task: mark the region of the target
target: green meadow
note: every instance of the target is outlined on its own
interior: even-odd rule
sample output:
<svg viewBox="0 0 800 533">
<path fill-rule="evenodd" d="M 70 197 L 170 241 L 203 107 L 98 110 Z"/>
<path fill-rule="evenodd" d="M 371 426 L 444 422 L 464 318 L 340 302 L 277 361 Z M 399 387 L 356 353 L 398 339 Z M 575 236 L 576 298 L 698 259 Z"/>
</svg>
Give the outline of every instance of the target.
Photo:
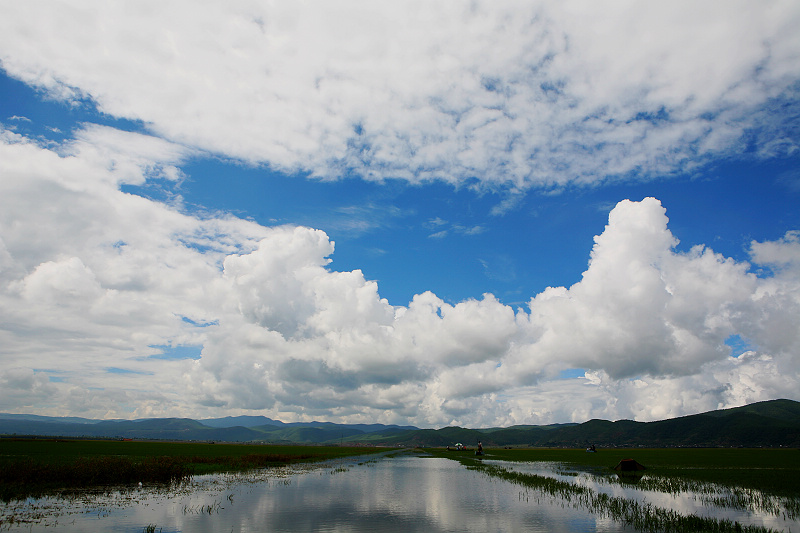
<svg viewBox="0 0 800 533">
<path fill-rule="evenodd" d="M 305 463 L 385 451 L 380 448 L 325 446 L 222 444 L 179 442 L 43 439 L 0 439 L 0 499 L 5 500 L 56 491 L 107 485 L 146 483 L 166 483 L 183 480 L 194 474 L 239 471 L 297 463 Z"/>
</svg>

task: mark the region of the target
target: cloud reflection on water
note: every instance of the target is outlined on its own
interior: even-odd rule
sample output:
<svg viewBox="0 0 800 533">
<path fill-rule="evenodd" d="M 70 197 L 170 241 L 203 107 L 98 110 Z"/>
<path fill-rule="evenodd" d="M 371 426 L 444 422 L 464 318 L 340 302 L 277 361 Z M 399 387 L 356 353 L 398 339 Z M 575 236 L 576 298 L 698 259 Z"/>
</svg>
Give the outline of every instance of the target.
<svg viewBox="0 0 800 533">
<path fill-rule="evenodd" d="M 455 462 L 445 459 L 404 456 L 358 464 L 352 462 L 337 466 L 276 469 L 259 476 L 202 476 L 180 489 L 119 492 L 97 495 L 91 500 L 64 501 L 59 515 L 53 513 L 36 523 L 23 525 L 26 531 L 51 531 L 56 524 L 60 531 L 104 532 L 109 531 L 139 531 L 153 523 L 164 532 L 215 533 L 221 531 L 250 532 L 273 531 L 313 531 L 450 532 L 521 531 L 534 533 L 558 531 L 569 532 L 622 532 L 619 525 L 584 511 L 558 505 L 539 505 L 523 497 L 519 487 L 467 469 Z"/>
</svg>

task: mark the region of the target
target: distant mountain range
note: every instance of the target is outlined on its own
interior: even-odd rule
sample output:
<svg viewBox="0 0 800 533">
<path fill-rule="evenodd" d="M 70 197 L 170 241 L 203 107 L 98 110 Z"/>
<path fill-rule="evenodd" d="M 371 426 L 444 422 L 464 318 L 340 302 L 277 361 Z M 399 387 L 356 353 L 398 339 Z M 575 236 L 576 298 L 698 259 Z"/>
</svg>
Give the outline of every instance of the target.
<svg viewBox="0 0 800 533">
<path fill-rule="evenodd" d="M 472 429 L 453 427 L 437 429 L 421 429 L 411 426 L 372 424 L 338 424 L 326 422 L 286 423 L 261 416 L 244 416 L 197 420 L 182 418 L 169 418 L 130 420 L 96 420 L 73 417 L 53 417 L 0 413 L 0 436 L 49 436 L 93 438 L 120 438 L 199 441 L 412 446 L 444 446 L 459 443 L 473 445 L 480 441 L 487 446 L 584 447 L 593 444 L 600 447 L 662 447 L 687 446 L 800 447 L 800 402 L 782 399 L 756 403 L 741 407 L 652 422 L 590 420 L 580 424 L 556 424 L 544 426 L 521 425 L 504 428 Z"/>
</svg>

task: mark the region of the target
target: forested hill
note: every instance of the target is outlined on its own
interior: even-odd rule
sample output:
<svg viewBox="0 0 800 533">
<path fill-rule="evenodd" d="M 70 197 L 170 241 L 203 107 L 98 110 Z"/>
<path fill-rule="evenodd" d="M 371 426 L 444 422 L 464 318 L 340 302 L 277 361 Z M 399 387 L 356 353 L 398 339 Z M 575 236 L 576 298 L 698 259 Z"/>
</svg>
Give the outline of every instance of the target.
<svg viewBox="0 0 800 533">
<path fill-rule="evenodd" d="M 473 446 L 480 440 L 486 446 L 587 447 L 593 444 L 599 447 L 630 446 L 658 447 L 687 446 L 800 447 L 800 402 L 789 400 L 772 400 L 739 407 L 653 422 L 591 420 L 580 424 L 557 424 L 545 426 L 514 426 L 506 428 L 472 429 L 449 427 L 438 429 L 419 429 L 412 426 L 389 426 L 378 424 L 337 424 L 325 422 L 286 423 L 259 416 L 238 417 L 204 420 L 172 418 L 161 419 L 104 421 L 87 419 L 0 414 L 0 435 L 154 439 L 208 441 L 325 444 L 355 444 L 401 446 L 451 446 L 457 443 Z"/>
<path fill-rule="evenodd" d="M 711 447 L 724 446 L 761 447 L 800 447 L 800 402 L 789 400 L 773 400 L 731 409 L 720 410 L 666 420 L 650 422 L 591 420 L 580 424 L 539 427 L 530 426 L 485 430 L 454 428 L 408 432 L 388 440 L 404 445 L 435 446 L 453 445 L 457 441 L 473 447 L 479 439 L 486 446 L 524 445 L 539 447 L 587 447 L 593 444 L 599 447 Z"/>
</svg>

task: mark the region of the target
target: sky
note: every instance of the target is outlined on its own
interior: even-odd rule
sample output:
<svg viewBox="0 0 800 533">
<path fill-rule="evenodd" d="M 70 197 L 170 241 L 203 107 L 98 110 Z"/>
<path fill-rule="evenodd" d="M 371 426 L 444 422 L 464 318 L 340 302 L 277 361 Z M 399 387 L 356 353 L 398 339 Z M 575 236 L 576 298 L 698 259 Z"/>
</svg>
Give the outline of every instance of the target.
<svg viewBox="0 0 800 533">
<path fill-rule="evenodd" d="M 795 1 L 591 1 L 293 2 L 154 0 L 131 2 L 32 0 L 0 3 L 0 412 L 96 418 L 210 417 L 259 414 L 282 420 L 485 427 L 627 419 L 650 421 L 779 398 L 800 399 L 800 33 L 800 5 Z"/>
</svg>

